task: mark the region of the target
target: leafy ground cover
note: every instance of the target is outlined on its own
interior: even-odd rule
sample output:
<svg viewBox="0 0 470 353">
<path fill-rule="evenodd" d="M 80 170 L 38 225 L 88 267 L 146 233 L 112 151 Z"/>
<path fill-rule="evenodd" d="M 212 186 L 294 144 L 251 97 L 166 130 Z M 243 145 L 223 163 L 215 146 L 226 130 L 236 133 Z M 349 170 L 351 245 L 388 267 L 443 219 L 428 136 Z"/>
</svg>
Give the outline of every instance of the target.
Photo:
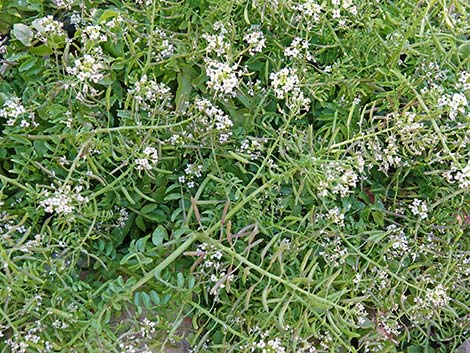
<svg viewBox="0 0 470 353">
<path fill-rule="evenodd" d="M 18 352 L 184 352 L 447 352 L 464 351 L 470 339 L 470 111 L 468 101 L 470 97 L 470 7 L 465 0 L 386 1 L 376 0 L 138 0 L 132 1 L 110 0 L 1 0 L 0 5 L 0 232 L 0 352 Z"/>
</svg>

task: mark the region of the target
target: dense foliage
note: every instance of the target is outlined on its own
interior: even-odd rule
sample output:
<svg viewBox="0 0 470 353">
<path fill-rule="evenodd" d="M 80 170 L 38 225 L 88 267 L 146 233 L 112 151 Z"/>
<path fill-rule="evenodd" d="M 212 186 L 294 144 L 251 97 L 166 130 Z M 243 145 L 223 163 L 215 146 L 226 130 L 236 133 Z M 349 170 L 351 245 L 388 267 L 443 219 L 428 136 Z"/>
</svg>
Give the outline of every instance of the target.
<svg viewBox="0 0 470 353">
<path fill-rule="evenodd" d="M 470 7 L 466 1 L 296 0 L 95 0 L 0 0 L 0 259 L 0 352 L 164 352 L 172 347 L 188 352 L 454 352 L 470 337 L 470 108 Z"/>
</svg>

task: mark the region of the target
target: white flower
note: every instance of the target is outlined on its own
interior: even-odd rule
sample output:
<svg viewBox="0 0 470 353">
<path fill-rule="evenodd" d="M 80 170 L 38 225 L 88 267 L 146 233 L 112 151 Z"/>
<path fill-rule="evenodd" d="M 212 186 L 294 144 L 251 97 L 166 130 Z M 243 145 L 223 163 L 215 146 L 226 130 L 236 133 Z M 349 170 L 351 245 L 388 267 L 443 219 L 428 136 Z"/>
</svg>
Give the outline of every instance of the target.
<svg viewBox="0 0 470 353">
<path fill-rule="evenodd" d="M 467 71 L 462 71 L 459 76 L 459 83 L 457 84 L 457 88 L 461 88 L 465 91 L 470 90 L 470 73 Z"/>
<path fill-rule="evenodd" d="M 74 63 L 74 67 L 67 67 L 67 71 L 69 74 L 74 75 L 81 81 L 85 81 L 90 80 L 96 83 L 101 80 L 105 76 L 102 72 L 105 68 L 104 64 L 93 56 L 89 54 L 85 54 L 82 58 L 75 59 Z"/>
<path fill-rule="evenodd" d="M 460 113 L 465 113 L 468 103 L 467 99 L 465 95 L 461 93 L 454 93 L 453 95 L 445 94 L 438 99 L 438 106 L 449 109 L 449 116 L 451 120 L 455 120 L 459 112 Z"/>
<path fill-rule="evenodd" d="M 63 29 L 63 23 L 55 20 L 51 14 L 47 16 L 33 21 L 33 27 L 37 30 L 36 37 L 43 42 L 47 42 L 48 38 L 55 36 L 64 37 L 67 35 Z"/>
<path fill-rule="evenodd" d="M 341 212 L 340 208 L 333 208 L 328 211 L 328 219 L 334 223 L 340 226 L 343 226 L 344 224 L 344 214 L 342 213 Z"/>
<path fill-rule="evenodd" d="M 423 201 L 418 199 L 414 199 L 412 203 L 409 207 L 412 213 L 417 216 L 421 219 L 426 219 L 428 216 L 428 209 L 426 203 Z"/>
<path fill-rule="evenodd" d="M 457 172 L 455 176 L 453 177 L 458 183 L 460 188 L 465 189 L 470 187 L 470 163 L 468 163 L 462 170 Z"/>
<path fill-rule="evenodd" d="M 231 66 L 225 63 L 224 63 L 209 59 L 206 59 L 206 72 L 209 77 L 209 81 L 207 83 L 208 88 L 214 89 L 217 93 L 221 93 L 230 96 L 235 96 L 235 90 L 239 85 L 239 80 L 237 72 L 237 65 L 233 65 Z"/>
<path fill-rule="evenodd" d="M 267 139 L 266 138 L 262 139 L 258 139 L 252 138 L 250 139 L 245 139 L 242 143 L 240 149 L 242 153 L 245 153 L 250 155 L 250 159 L 253 160 L 260 158 L 264 149 L 264 145 L 267 141 Z"/>
<path fill-rule="evenodd" d="M 446 306 L 448 303 L 450 299 L 448 295 L 447 296 L 447 291 L 445 287 L 441 284 L 439 284 L 432 290 L 428 290 L 426 296 L 426 301 L 431 305 L 436 308 Z"/>
<path fill-rule="evenodd" d="M 145 157 L 136 159 L 135 162 L 135 166 L 136 170 L 140 171 L 147 170 L 145 171 L 150 171 L 158 162 L 158 152 L 156 148 L 152 147 L 146 147 L 143 152 L 143 153 Z"/>
<path fill-rule="evenodd" d="M 24 107 L 21 102 L 21 99 L 17 97 L 12 97 L 4 103 L 3 107 L 0 110 L 0 117 L 9 118 L 15 120 L 21 115 L 26 113 L 26 109 Z"/>
<path fill-rule="evenodd" d="M 256 53 L 260 53 L 265 46 L 265 38 L 263 33 L 259 28 L 258 26 L 252 26 L 249 32 L 244 35 L 243 40 L 247 42 L 250 47 L 249 52 L 252 56 Z"/>
<path fill-rule="evenodd" d="M 228 42 L 226 42 L 225 38 L 224 31 L 220 31 L 222 32 L 218 34 L 211 34 L 205 33 L 201 36 L 207 41 L 206 51 L 207 55 L 213 52 L 218 56 L 224 56 L 227 52 L 229 50 L 230 46 Z"/>
<path fill-rule="evenodd" d="M 61 8 L 65 8 L 70 10 L 75 1 L 73 0 L 53 0 L 55 3 L 57 7 Z"/>
<path fill-rule="evenodd" d="M 12 97 L 4 103 L 3 107 L 0 110 L 0 117 L 7 118 L 6 125 L 9 126 L 14 126 L 16 125 L 22 128 L 37 127 L 39 124 L 35 120 L 34 112 L 27 114 L 26 110 L 22 103 L 20 98 L 16 97 Z"/>
<path fill-rule="evenodd" d="M 136 3 L 140 5 L 143 5 L 148 6 L 152 5 L 153 1 L 154 0 L 135 0 Z"/>
<path fill-rule="evenodd" d="M 168 106 L 170 105 L 171 95 L 171 91 L 169 87 L 163 83 L 158 83 L 154 80 L 148 80 L 147 75 L 143 75 L 139 81 L 135 83 L 134 88 L 128 90 L 129 94 L 132 94 L 134 99 L 139 102 L 140 106 L 143 110 L 148 110 L 152 107 L 152 103 L 156 103 L 158 101 L 162 101 Z"/>
<path fill-rule="evenodd" d="M 299 79 L 294 69 L 284 68 L 279 71 L 275 73 L 270 73 L 271 84 L 274 90 L 275 94 L 278 99 L 285 99 L 289 93 L 296 89 L 296 85 L 299 83 Z"/>
<path fill-rule="evenodd" d="M 83 197 L 80 193 L 83 187 L 79 186 L 76 186 L 73 191 L 70 186 L 66 184 L 66 186 L 57 188 L 51 195 L 51 191 L 45 190 L 41 193 L 45 198 L 45 199 L 39 202 L 40 206 L 48 213 L 53 213 L 62 214 L 66 215 L 72 213 L 75 209 L 77 204 L 83 204 L 88 202 L 88 197 Z"/>
<path fill-rule="evenodd" d="M 306 0 L 304 3 L 297 6 L 294 8 L 300 12 L 300 16 L 304 18 L 312 18 L 315 22 L 319 22 L 320 20 L 320 16 L 323 9 L 322 6 L 315 1 L 313 0 Z"/>
<path fill-rule="evenodd" d="M 214 129 L 219 135 L 219 143 L 226 143 L 232 134 L 231 130 L 233 123 L 229 116 L 225 114 L 222 110 L 213 105 L 209 100 L 205 99 L 197 99 L 195 102 L 196 109 L 203 114 L 209 119 L 202 124 L 205 125 L 210 129 Z"/>
<path fill-rule="evenodd" d="M 107 36 L 105 33 L 101 33 L 102 28 L 98 25 L 90 25 L 86 27 L 85 28 L 82 33 L 82 39 L 83 43 L 92 42 L 103 42 L 107 41 Z"/>
<path fill-rule="evenodd" d="M 293 58 L 297 58 L 302 50 L 305 51 L 308 49 L 309 44 L 307 40 L 303 40 L 303 39 L 299 37 L 295 37 L 297 38 L 294 38 L 289 47 L 285 48 L 284 51 L 284 55 L 287 57 Z M 311 55 L 307 52 L 306 57 L 307 55 L 311 59 Z"/>
</svg>

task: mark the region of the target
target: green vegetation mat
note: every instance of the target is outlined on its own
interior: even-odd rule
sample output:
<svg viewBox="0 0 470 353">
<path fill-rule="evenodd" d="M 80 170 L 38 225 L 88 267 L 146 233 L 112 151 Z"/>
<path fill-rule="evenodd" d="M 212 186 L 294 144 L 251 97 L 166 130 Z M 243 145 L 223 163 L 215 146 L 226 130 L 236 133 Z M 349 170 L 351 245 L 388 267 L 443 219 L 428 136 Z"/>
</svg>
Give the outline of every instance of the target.
<svg viewBox="0 0 470 353">
<path fill-rule="evenodd" d="M 470 6 L 467 0 L 128 0 L 0 0 L 0 353 L 61 352 L 167 353 L 172 352 L 336 353 L 397 352 L 409 353 L 470 352 Z"/>
</svg>

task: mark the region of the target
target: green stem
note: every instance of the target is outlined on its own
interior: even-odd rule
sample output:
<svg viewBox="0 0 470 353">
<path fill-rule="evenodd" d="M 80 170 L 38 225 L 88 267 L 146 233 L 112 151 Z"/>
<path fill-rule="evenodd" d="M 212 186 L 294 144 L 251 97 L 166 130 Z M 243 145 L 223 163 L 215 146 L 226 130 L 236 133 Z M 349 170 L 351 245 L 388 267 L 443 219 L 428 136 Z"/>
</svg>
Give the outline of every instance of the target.
<svg viewBox="0 0 470 353">
<path fill-rule="evenodd" d="M 130 291 L 133 292 L 142 286 L 147 282 L 152 279 L 179 257 L 182 253 L 194 243 L 197 238 L 197 235 L 193 233 L 189 238 L 174 251 L 158 265 L 154 269 L 147 273 L 137 282 L 132 286 Z"/>
<path fill-rule="evenodd" d="M 198 310 L 203 313 L 212 320 L 222 326 L 223 328 L 228 330 L 228 331 L 244 340 L 249 342 L 251 340 L 250 339 L 242 334 L 235 330 L 229 325 L 215 316 L 207 310 L 196 303 L 194 302 L 190 302 L 189 304 L 196 308 Z"/>
<path fill-rule="evenodd" d="M 0 180 L 5 183 L 8 183 L 17 187 L 27 192 L 33 191 L 25 185 L 21 184 L 21 183 L 14 179 L 12 179 L 1 174 L 0 175 Z"/>
<path fill-rule="evenodd" d="M 211 238 L 206 235 L 200 235 L 200 240 L 203 240 L 208 243 L 217 247 L 234 258 L 241 262 L 245 264 L 262 275 L 267 277 L 291 289 L 295 292 L 302 294 L 311 300 L 321 308 L 332 307 L 349 313 L 349 309 L 324 298 L 309 292 L 301 288 L 294 284 L 290 281 L 282 278 L 269 272 L 257 265 L 251 262 L 242 256 L 231 249 L 223 245 L 218 241 Z"/>
</svg>

